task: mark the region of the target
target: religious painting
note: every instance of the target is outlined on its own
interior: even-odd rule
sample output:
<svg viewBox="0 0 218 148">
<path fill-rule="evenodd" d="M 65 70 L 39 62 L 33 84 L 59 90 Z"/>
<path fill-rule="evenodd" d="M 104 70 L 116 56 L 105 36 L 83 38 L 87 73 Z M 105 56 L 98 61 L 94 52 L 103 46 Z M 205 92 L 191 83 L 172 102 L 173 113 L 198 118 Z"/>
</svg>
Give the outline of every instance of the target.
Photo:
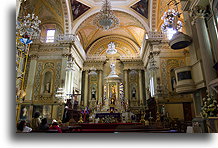
<svg viewBox="0 0 218 148">
<path fill-rule="evenodd" d="M 130 7 L 146 18 L 148 18 L 148 0 L 140 0 L 140 1 L 132 6 Z"/>
<path fill-rule="evenodd" d="M 30 111 L 29 113 L 30 105 L 21 105 L 20 116 L 20 120 L 28 120 L 29 119 L 29 115 Z"/>
<path fill-rule="evenodd" d="M 52 109 L 52 106 L 50 105 L 44 105 L 43 108 L 43 115 L 42 113 L 43 118 L 51 119 L 51 115 L 52 111 L 51 113 Z"/>
<path fill-rule="evenodd" d="M 73 20 L 75 20 L 89 9 L 91 8 L 81 3 L 76 0 L 71 0 L 72 13 L 73 15 Z"/>
</svg>

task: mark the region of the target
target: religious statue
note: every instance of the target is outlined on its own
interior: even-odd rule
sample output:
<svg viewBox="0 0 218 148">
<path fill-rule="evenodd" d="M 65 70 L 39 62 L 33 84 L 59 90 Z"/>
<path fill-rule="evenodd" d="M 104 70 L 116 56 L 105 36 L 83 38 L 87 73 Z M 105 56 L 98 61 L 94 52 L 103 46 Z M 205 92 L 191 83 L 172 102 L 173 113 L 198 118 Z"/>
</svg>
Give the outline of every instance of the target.
<svg viewBox="0 0 218 148">
<path fill-rule="evenodd" d="M 48 81 L 45 85 L 45 93 L 50 93 L 50 83 Z"/>
<path fill-rule="evenodd" d="M 116 74 L 115 69 L 115 64 L 113 63 L 111 63 L 110 68 L 111 68 L 111 72 L 110 75 L 115 75 Z"/>
<path fill-rule="evenodd" d="M 115 105 L 115 99 L 113 98 L 111 98 L 111 104 Z"/>
<path fill-rule="evenodd" d="M 21 113 L 21 117 L 19 118 L 23 119 L 26 119 L 27 117 L 27 108 L 25 106 L 23 109 L 22 107 Z"/>
<path fill-rule="evenodd" d="M 173 76 L 171 79 L 172 91 L 175 91 L 176 83 L 176 78 Z"/>
<path fill-rule="evenodd" d="M 91 92 L 92 94 L 92 99 L 96 99 L 96 91 L 94 87 L 93 87 Z"/>
<path fill-rule="evenodd" d="M 132 92 L 132 98 L 136 98 L 136 91 L 135 87 L 133 87 Z"/>
</svg>

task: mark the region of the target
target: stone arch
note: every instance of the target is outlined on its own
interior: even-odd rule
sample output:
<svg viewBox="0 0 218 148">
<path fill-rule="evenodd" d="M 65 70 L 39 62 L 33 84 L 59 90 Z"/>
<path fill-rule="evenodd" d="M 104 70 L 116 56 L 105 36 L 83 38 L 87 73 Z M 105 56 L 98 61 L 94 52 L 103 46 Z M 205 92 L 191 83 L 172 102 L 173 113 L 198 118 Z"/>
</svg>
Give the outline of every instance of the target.
<svg viewBox="0 0 218 148">
<path fill-rule="evenodd" d="M 112 42 L 116 42 L 118 46 L 117 45 L 116 49 L 120 50 L 121 53 L 125 55 L 137 55 L 140 53 L 139 49 L 140 49 L 139 45 L 138 45 L 132 40 L 122 36 L 114 35 L 109 35 L 111 36 L 106 36 L 102 37 L 91 44 L 91 45 L 87 50 L 87 55 L 92 55 L 94 54 L 101 55 L 106 52 L 107 47 L 108 43 L 112 41 Z M 128 53 L 129 50 L 129 54 Z"/>
<path fill-rule="evenodd" d="M 146 20 L 143 18 L 138 14 L 130 9 L 129 10 L 121 8 L 112 8 L 112 10 L 116 10 L 119 11 L 124 12 L 134 17 L 140 22 L 141 22 L 144 28 L 147 32 L 150 31 L 150 28 L 148 24 L 148 20 Z M 85 13 L 86 15 L 81 16 L 81 18 L 77 20 L 73 26 L 74 26 L 72 30 L 72 32 L 74 35 L 81 24 L 82 24 L 84 20 L 85 20 L 91 16 L 99 12 L 99 9 L 94 9 L 89 11 L 88 11 Z"/>
</svg>

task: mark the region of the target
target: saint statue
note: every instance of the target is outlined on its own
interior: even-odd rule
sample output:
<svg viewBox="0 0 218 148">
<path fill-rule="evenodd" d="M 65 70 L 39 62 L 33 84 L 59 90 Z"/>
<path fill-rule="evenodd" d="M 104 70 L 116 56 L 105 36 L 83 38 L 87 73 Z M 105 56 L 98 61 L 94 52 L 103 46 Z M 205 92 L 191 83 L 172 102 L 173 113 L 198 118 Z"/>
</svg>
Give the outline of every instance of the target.
<svg viewBox="0 0 218 148">
<path fill-rule="evenodd" d="M 45 91 L 46 93 L 50 93 L 50 83 L 48 81 L 45 86 Z"/>
<path fill-rule="evenodd" d="M 136 98 L 136 91 L 135 87 L 133 87 L 132 92 L 132 98 Z"/>
<path fill-rule="evenodd" d="M 96 99 L 96 91 L 94 87 L 93 87 L 91 92 L 92 98 L 92 99 Z"/>
<path fill-rule="evenodd" d="M 171 79 L 172 91 L 175 91 L 176 83 L 176 78 L 173 76 Z"/>
<path fill-rule="evenodd" d="M 110 68 L 111 68 L 111 72 L 110 75 L 115 75 L 116 74 L 115 69 L 115 64 L 113 63 L 111 63 Z"/>
</svg>

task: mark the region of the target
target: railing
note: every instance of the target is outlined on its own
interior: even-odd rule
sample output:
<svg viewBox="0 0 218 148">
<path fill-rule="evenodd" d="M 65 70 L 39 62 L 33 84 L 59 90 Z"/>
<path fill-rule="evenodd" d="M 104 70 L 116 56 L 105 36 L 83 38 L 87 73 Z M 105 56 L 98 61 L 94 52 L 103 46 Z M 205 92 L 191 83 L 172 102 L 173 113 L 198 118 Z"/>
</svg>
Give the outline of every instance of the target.
<svg viewBox="0 0 218 148">
<path fill-rule="evenodd" d="M 134 55 L 136 56 L 120 56 L 120 59 L 140 59 L 140 56 L 138 55 Z"/>
<path fill-rule="evenodd" d="M 50 43 L 66 42 L 78 41 L 77 37 L 75 36 L 77 35 L 71 34 L 62 34 L 54 37 L 48 36 L 33 36 L 32 39 L 35 43 L 41 42 L 42 43 L 48 43 L 52 44 Z"/>
<path fill-rule="evenodd" d="M 164 38 L 164 34 L 161 32 L 149 32 L 148 35 L 148 40 L 163 40 Z"/>
<path fill-rule="evenodd" d="M 106 60 L 108 58 L 106 56 L 96 55 L 87 55 L 87 60 Z"/>
</svg>

